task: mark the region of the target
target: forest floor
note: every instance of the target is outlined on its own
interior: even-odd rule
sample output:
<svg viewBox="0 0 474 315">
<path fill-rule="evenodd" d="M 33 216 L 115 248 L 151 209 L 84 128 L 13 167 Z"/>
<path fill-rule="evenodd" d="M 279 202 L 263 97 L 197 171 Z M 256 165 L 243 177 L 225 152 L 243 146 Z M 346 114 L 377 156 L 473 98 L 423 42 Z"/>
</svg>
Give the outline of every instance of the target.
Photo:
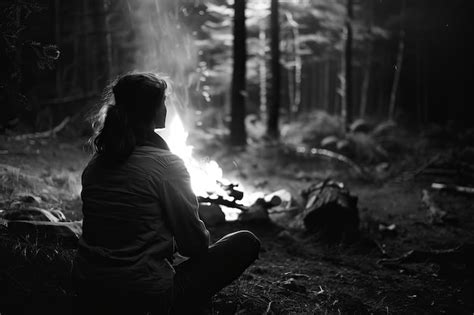
<svg viewBox="0 0 474 315">
<path fill-rule="evenodd" d="M 344 182 L 353 195 L 358 197 L 361 237 L 351 243 L 328 244 L 311 235 L 292 231 L 275 222 L 230 222 L 209 228 L 214 240 L 230 232 L 241 229 L 251 230 L 261 239 L 262 247 L 259 259 L 236 281 L 214 297 L 210 310 L 212 314 L 239 314 L 392 313 L 460 313 L 471 314 L 474 310 L 472 260 L 468 255 L 474 243 L 474 195 L 431 190 L 429 185 L 438 178 L 423 174 L 423 166 L 439 153 L 445 161 L 453 157 L 453 152 L 440 147 L 434 147 L 421 155 L 411 153 L 392 163 L 386 174 L 367 179 L 358 177 L 342 163 L 282 153 L 277 145 L 265 146 L 254 144 L 245 149 L 236 150 L 214 143 L 198 147 L 197 152 L 214 152 L 211 157 L 219 162 L 224 171 L 224 175 L 242 183 L 248 191 L 260 190 L 267 193 L 282 189 L 289 191 L 297 203 L 302 203 L 299 192 L 313 183 L 328 177 Z M 84 151 L 84 141 L 60 138 L 14 141 L 5 139 L 0 142 L 0 166 L 3 170 L 0 186 L 0 209 L 7 209 L 13 195 L 24 192 L 39 196 L 43 207 L 61 209 L 69 220 L 81 219 L 81 203 L 79 197 L 81 171 L 89 159 L 89 154 Z M 38 282 L 60 283 L 50 290 L 66 297 L 70 288 L 67 275 L 54 280 L 54 274 L 70 270 L 68 260 L 74 251 L 55 248 L 42 258 L 36 244 L 23 245 L 17 240 L 12 250 L 19 252 L 11 261 L 0 262 L 0 306 L 15 301 L 24 301 L 18 294 L 32 294 L 45 291 Z M 448 214 L 441 220 L 433 221 L 422 201 L 423 189 L 428 191 L 433 202 Z M 50 262 L 60 259 L 66 267 L 51 263 L 47 268 L 34 262 L 41 260 Z M 400 257 L 412 250 L 417 250 L 414 255 L 398 260 L 382 260 Z M 381 172 L 372 167 L 368 173 Z M 9 246 L 2 245 L 2 251 Z"/>
</svg>

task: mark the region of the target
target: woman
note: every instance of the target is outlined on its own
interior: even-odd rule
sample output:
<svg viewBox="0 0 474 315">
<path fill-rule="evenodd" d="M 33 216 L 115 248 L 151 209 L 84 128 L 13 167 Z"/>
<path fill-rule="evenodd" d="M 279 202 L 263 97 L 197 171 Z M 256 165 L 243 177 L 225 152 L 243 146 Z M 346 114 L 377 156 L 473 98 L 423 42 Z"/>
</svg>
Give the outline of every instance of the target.
<svg viewBox="0 0 474 315">
<path fill-rule="evenodd" d="M 129 314 L 143 312 L 165 313 L 170 310 L 175 313 L 193 313 L 208 302 L 212 295 L 233 281 L 257 258 L 260 246 L 258 239 L 249 231 L 240 231 L 226 236 L 209 247 L 209 233 L 198 215 L 198 203 L 191 189 L 189 175 L 181 159 L 170 152 L 166 142 L 153 131 L 157 128 L 164 128 L 166 116 L 165 93 L 167 86 L 166 81 L 152 73 L 135 73 L 121 76 L 112 87 L 114 104 L 104 105 L 94 125 L 95 134 L 93 138 L 94 156 L 82 174 L 83 230 L 74 267 L 74 274 L 79 294 L 86 304 L 93 305 L 98 313 L 122 311 Z M 173 257 L 179 254 L 190 258 L 184 262 L 173 267 Z"/>
</svg>

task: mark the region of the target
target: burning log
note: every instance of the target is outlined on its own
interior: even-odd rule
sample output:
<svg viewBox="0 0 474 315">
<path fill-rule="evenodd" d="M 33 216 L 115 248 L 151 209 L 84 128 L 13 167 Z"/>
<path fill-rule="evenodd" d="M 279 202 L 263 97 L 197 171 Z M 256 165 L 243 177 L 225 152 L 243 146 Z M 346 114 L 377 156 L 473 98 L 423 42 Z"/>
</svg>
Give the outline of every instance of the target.
<svg viewBox="0 0 474 315">
<path fill-rule="evenodd" d="M 249 207 L 247 211 L 241 213 L 238 220 L 245 221 L 255 221 L 266 222 L 270 221 L 269 213 L 270 215 L 270 209 L 278 206 L 282 204 L 282 199 L 277 195 L 268 195 L 263 198 L 258 198 L 254 203 L 254 204 Z"/>
<path fill-rule="evenodd" d="M 248 211 L 249 207 L 243 205 L 236 202 L 236 200 L 230 200 L 226 199 L 222 196 L 212 197 L 208 197 L 198 196 L 197 198 L 199 203 L 207 203 L 211 204 L 224 206 L 238 209 L 242 211 Z"/>
<path fill-rule="evenodd" d="M 225 184 L 219 181 L 218 182 L 218 183 L 221 187 L 228 195 L 234 199 L 234 201 L 241 200 L 242 200 L 244 195 L 243 191 L 236 189 L 239 185 L 240 184 L 236 183 Z"/>
<path fill-rule="evenodd" d="M 302 213 L 298 215 L 292 225 L 294 227 L 304 226 L 307 231 L 318 234 L 321 239 L 332 241 L 340 241 L 353 239 L 358 236 L 359 228 L 359 218 L 357 204 L 357 197 L 350 194 L 350 192 L 345 188 L 343 183 L 337 182 L 326 178 L 325 181 L 312 185 L 302 192 L 302 196 L 306 199 L 306 206 Z"/>
<path fill-rule="evenodd" d="M 239 185 L 238 183 L 233 183 L 225 184 L 217 180 L 217 182 L 221 188 L 222 188 L 223 192 L 227 194 L 226 196 L 218 195 L 217 194 L 206 196 L 198 196 L 197 198 L 199 203 L 206 203 L 216 205 L 229 207 L 238 209 L 242 211 L 248 211 L 249 207 L 242 205 L 236 201 L 242 200 L 244 195 L 243 191 L 236 189 Z"/>
</svg>

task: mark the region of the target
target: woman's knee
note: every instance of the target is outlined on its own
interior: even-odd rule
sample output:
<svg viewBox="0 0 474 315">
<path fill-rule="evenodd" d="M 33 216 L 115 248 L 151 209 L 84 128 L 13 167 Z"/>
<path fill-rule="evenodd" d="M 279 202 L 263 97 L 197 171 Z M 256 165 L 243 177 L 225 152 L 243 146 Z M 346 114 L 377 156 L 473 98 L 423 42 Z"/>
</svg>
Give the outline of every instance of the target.
<svg viewBox="0 0 474 315">
<path fill-rule="evenodd" d="M 260 240 L 251 232 L 247 230 L 244 230 L 233 233 L 233 237 L 234 241 L 238 244 L 239 249 L 247 254 L 252 261 L 258 258 L 259 253 L 261 245 Z"/>
</svg>

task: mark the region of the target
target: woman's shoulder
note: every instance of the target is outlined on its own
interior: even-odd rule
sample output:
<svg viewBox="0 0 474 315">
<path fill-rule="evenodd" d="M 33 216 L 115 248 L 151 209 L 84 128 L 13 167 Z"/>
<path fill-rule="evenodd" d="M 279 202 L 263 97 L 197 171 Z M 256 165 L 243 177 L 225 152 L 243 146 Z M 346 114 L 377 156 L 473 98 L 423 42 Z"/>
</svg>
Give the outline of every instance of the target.
<svg viewBox="0 0 474 315">
<path fill-rule="evenodd" d="M 149 176 L 162 178 L 166 178 L 170 174 L 181 174 L 185 169 L 184 163 L 182 159 L 168 150 L 164 150 L 159 148 L 148 146 L 137 146 L 127 160 L 121 163 L 116 164 L 101 160 L 100 156 L 94 156 L 89 162 L 82 174 L 83 182 L 85 178 L 94 177 L 106 173 L 107 175 L 120 174 L 128 174 L 128 176 L 133 176 L 132 174 L 148 177 Z"/>
<path fill-rule="evenodd" d="M 166 150 L 150 146 L 140 146 L 136 147 L 132 155 L 132 158 L 137 158 L 135 159 L 147 161 L 150 163 L 157 164 L 165 168 L 168 168 L 179 165 L 184 165 L 183 161 L 180 157 L 173 153 L 168 150 Z"/>
<path fill-rule="evenodd" d="M 171 159 L 169 160 L 179 159 L 179 157 L 168 150 L 163 149 L 151 146 L 137 146 L 134 151 L 133 150 L 132 156 L 136 157 L 140 157 L 156 159 Z"/>
</svg>

